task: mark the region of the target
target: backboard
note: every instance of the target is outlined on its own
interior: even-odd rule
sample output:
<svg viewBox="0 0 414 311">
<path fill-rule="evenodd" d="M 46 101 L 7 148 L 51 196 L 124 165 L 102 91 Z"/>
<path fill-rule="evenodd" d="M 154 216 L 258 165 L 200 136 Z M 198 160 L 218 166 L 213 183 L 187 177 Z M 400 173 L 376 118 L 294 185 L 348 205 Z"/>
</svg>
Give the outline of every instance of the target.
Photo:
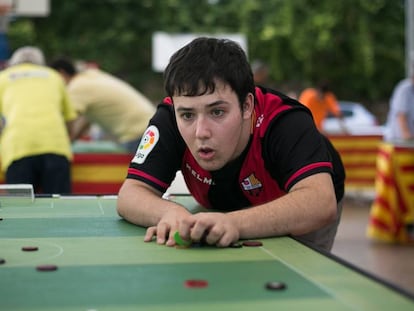
<svg viewBox="0 0 414 311">
<path fill-rule="evenodd" d="M 246 37 L 242 34 L 238 33 L 228 34 L 204 34 L 188 33 L 172 34 L 164 32 L 155 32 L 152 37 L 152 67 L 155 72 L 162 72 L 168 64 L 170 58 L 172 54 L 185 45 L 194 39 L 201 36 L 221 38 L 230 39 L 238 43 L 243 49 L 247 53 L 247 41 Z"/>
<path fill-rule="evenodd" d="M 3 15 L 21 16 L 34 17 L 44 17 L 49 15 L 50 11 L 50 0 L 0 0 L 0 14 Z"/>
</svg>

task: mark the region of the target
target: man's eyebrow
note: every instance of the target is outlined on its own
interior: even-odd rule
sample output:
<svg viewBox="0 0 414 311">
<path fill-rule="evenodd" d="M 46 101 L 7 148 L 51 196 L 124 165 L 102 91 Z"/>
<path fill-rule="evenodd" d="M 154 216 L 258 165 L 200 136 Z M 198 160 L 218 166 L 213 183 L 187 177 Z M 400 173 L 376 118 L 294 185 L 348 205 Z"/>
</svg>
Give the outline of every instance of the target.
<svg viewBox="0 0 414 311">
<path fill-rule="evenodd" d="M 223 100 L 218 100 L 216 101 L 211 103 L 206 106 L 208 107 L 212 107 L 224 104 L 224 105 L 228 105 L 229 103 L 227 101 Z"/>
<path fill-rule="evenodd" d="M 220 99 L 216 101 L 206 105 L 206 108 L 209 109 L 213 108 L 217 106 L 224 105 L 229 105 L 229 102 Z M 195 108 L 193 107 L 184 107 L 181 106 L 177 107 L 177 112 L 190 112 L 195 110 Z"/>
<path fill-rule="evenodd" d="M 180 112 L 185 111 L 191 111 L 195 109 L 192 108 L 180 107 L 179 106 L 176 110 Z"/>
<path fill-rule="evenodd" d="M 223 100 L 217 100 L 217 101 L 210 103 L 205 106 L 208 108 L 215 108 L 213 107 L 225 104 L 223 105 L 228 105 L 229 103 L 227 101 Z M 179 106 L 178 108 L 177 106 L 177 111 L 180 112 L 187 112 L 192 111 L 196 108 L 190 108 Z"/>
</svg>

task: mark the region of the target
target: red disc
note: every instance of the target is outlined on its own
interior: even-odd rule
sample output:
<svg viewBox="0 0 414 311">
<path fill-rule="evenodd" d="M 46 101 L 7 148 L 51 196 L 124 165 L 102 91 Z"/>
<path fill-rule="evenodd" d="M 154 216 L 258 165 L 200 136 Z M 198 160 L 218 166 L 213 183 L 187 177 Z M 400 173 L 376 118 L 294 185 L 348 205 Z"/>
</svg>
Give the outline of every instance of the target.
<svg viewBox="0 0 414 311">
<path fill-rule="evenodd" d="M 258 247 L 263 245 L 263 243 L 259 241 L 245 241 L 241 244 L 243 244 L 243 246 L 252 247 Z"/>
<path fill-rule="evenodd" d="M 28 252 L 33 251 L 37 251 L 38 249 L 38 247 L 34 246 L 24 246 L 23 248 L 22 246 L 22 251 L 26 251 Z"/>
<path fill-rule="evenodd" d="M 190 288 L 204 288 L 208 286 L 208 282 L 206 280 L 196 279 L 192 279 L 190 280 L 186 280 L 185 283 L 185 287 Z"/>
<path fill-rule="evenodd" d="M 36 267 L 36 270 L 41 271 L 55 271 L 59 268 L 55 265 L 40 265 Z"/>
</svg>

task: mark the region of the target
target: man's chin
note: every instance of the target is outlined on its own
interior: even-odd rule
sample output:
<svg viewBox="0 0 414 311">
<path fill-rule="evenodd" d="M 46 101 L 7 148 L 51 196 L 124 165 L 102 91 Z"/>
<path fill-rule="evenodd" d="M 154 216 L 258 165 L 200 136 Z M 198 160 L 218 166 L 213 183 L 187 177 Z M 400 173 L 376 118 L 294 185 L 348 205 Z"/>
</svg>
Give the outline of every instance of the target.
<svg viewBox="0 0 414 311">
<path fill-rule="evenodd" d="M 204 170 L 209 171 L 215 171 L 220 169 L 224 166 L 222 164 L 217 162 L 218 161 L 206 161 L 198 159 L 197 160 L 198 163 Z"/>
</svg>

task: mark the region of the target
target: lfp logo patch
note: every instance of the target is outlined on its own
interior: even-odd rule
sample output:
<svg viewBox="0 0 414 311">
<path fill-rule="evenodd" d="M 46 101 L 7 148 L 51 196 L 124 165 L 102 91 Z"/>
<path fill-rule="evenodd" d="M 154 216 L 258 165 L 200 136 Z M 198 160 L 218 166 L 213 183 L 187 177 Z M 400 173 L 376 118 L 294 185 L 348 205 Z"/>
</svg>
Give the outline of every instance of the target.
<svg viewBox="0 0 414 311">
<path fill-rule="evenodd" d="M 143 136 L 137 149 L 137 151 L 132 162 L 136 162 L 134 163 L 140 164 L 144 163 L 146 158 L 155 146 L 159 139 L 159 131 L 157 127 L 153 125 L 149 126 L 151 127 L 148 127 Z"/>
</svg>

